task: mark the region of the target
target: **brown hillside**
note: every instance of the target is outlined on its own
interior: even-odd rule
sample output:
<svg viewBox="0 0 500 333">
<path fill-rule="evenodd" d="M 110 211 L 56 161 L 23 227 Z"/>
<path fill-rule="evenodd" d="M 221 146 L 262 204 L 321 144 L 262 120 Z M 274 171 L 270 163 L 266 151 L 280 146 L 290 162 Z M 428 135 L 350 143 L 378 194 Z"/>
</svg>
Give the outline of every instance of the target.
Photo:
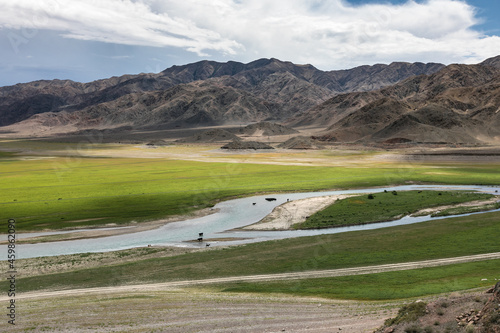
<svg viewBox="0 0 500 333">
<path fill-rule="evenodd" d="M 278 148 L 288 149 L 311 150 L 323 149 L 324 147 L 318 142 L 308 137 L 301 136 L 297 136 L 297 137 L 290 138 L 290 139 L 278 145 Z"/>
<path fill-rule="evenodd" d="M 389 98 L 381 98 L 362 107 L 328 128 L 326 132 L 329 136 L 336 138 L 336 141 L 357 141 L 381 130 L 390 122 L 409 112 L 411 108 L 408 104 Z"/>
<path fill-rule="evenodd" d="M 240 129 L 239 133 L 250 136 L 269 136 L 286 135 L 295 134 L 299 132 L 286 126 L 280 124 L 268 122 L 259 122 L 259 123 L 247 125 L 246 127 Z"/>
<path fill-rule="evenodd" d="M 469 134 L 473 131 L 473 126 L 467 121 L 465 117 L 438 105 L 430 105 L 411 113 L 403 115 L 391 123 L 381 130 L 373 134 L 372 138 L 378 141 L 388 140 L 394 138 L 405 138 L 412 141 L 430 143 L 475 143 L 479 141 Z"/>
<path fill-rule="evenodd" d="M 495 141 L 500 135 L 500 69 L 491 66 L 477 65 L 451 65 L 434 74 L 417 76 L 403 81 L 393 86 L 381 90 L 364 93 L 350 93 L 337 96 L 291 119 L 288 124 L 306 126 L 319 126 L 322 123 L 330 126 L 321 135 L 323 139 L 331 141 L 387 141 L 395 138 L 419 142 L 474 143 L 482 141 Z"/>
<path fill-rule="evenodd" d="M 158 74 L 127 75 L 83 84 L 70 81 L 41 81 L 0 88 L 0 126 L 16 123 L 38 114 L 52 112 L 50 118 L 61 116 L 60 123 L 66 123 L 68 115 L 63 112 L 74 113 L 73 119 L 80 118 L 82 126 L 107 126 L 111 128 L 127 123 L 150 126 L 161 124 L 199 126 L 218 124 L 222 120 L 231 123 L 235 121 L 257 121 L 265 119 L 283 120 L 316 105 L 341 92 L 376 89 L 405 79 L 410 76 L 435 72 L 443 66 L 438 64 L 419 64 L 397 63 L 389 65 L 363 66 L 348 70 L 324 72 L 310 65 L 299 65 L 274 59 L 260 59 L 247 64 L 235 62 L 220 63 L 211 61 L 203 61 L 183 66 L 174 66 Z M 160 99 L 178 86 L 185 85 L 199 89 L 199 93 L 187 92 L 183 102 L 176 101 L 155 104 L 159 107 L 163 106 L 163 116 L 151 115 L 152 105 L 144 105 L 143 101 Z M 216 96 L 210 97 L 202 82 L 219 90 L 213 92 Z M 42 122 L 43 116 L 30 121 L 36 136 L 36 124 Z M 200 101 L 199 95 L 213 100 L 208 107 L 204 101 Z M 235 102 L 230 95 L 241 96 L 241 102 Z M 187 104 L 192 105 L 201 110 L 190 108 Z M 219 117 L 223 112 L 227 117 Z"/>
<path fill-rule="evenodd" d="M 177 140 L 177 142 L 193 143 L 214 142 L 233 141 L 237 141 L 242 140 L 232 133 L 222 129 L 212 129 L 187 138 Z"/>
<path fill-rule="evenodd" d="M 266 144 L 261 142 L 249 141 L 241 141 L 237 140 L 239 141 L 234 141 L 227 144 L 221 147 L 221 149 L 238 150 L 248 150 L 267 149 L 274 149 L 274 148 Z"/>
</svg>

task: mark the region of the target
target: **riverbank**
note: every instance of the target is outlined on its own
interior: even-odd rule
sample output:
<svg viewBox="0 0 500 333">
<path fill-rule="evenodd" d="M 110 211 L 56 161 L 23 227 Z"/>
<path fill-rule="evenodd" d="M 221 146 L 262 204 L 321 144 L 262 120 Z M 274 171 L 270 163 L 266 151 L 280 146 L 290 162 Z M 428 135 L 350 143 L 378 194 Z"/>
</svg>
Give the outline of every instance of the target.
<svg viewBox="0 0 500 333">
<path fill-rule="evenodd" d="M 76 228 L 70 232 L 66 229 L 59 230 L 60 233 L 56 230 L 49 231 L 50 235 L 38 235 L 44 232 L 23 233 L 18 235 L 18 239 L 15 243 L 22 244 L 32 244 L 53 242 L 79 240 L 84 239 L 91 239 L 115 236 L 130 234 L 153 230 L 157 229 L 167 224 L 175 222 L 179 222 L 211 215 L 216 213 L 220 210 L 212 208 L 206 208 L 183 215 L 178 215 L 163 219 L 152 221 L 138 223 L 134 222 L 127 224 L 118 226 L 112 225 L 105 225 L 91 229 L 83 228 Z M 5 245 L 8 241 L 0 241 L 0 245 Z"/>
<path fill-rule="evenodd" d="M 275 208 L 268 216 L 256 223 L 242 228 L 244 230 L 291 230 L 292 225 L 306 222 L 307 217 L 335 203 L 335 201 L 344 199 L 354 195 L 332 195 L 330 196 L 325 196 L 302 199 L 287 202 Z"/>
<path fill-rule="evenodd" d="M 268 216 L 256 223 L 242 228 L 242 230 L 267 230 L 271 231 L 278 230 L 293 230 L 293 226 L 305 222 L 308 217 L 330 206 L 336 202 L 353 196 L 355 195 L 332 195 L 327 196 L 308 198 L 287 202 L 275 208 Z M 498 202 L 499 198 L 495 197 L 487 200 L 478 200 L 450 205 L 443 205 L 435 207 L 425 208 L 411 214 L 410 216 L 429 216 L 451 208 L 458 208 L 484 206 Z M 399 216 L 394 219 L 400 219 L 403 216 Z"/>
<path fill-rule="evenodd" d="M 206 241 L 213 247 L 245 244 L 270 240 L 338 233 L 349 231 L 374 229 L 421 222 L 429 220 L 428 215 L 419 217 L 405 218 L 383 223 L 372 223 L 326 229 L 286 230 L 295 222 L 300 222 L 306 217 L 339 199 L 346 198 L 355 195 L 366 195 L 370 193 L 383 191 L 380 187 L 363 189 L 323 192 L 287 193 L 271 195 L 277 201 L 268 201 L 269 195 L 240 198 L 221 202 L 212 208 L 201 210 L 194 214 L 150 222 L 144 225 L 138 224 L 125 228 L 97 229 L 57 234 L 39 235 L 22 240 L 23 234 L 18 235 L 19 244 L 23 244 L 23 258 L 80 253 L 114 251 L 137 247 L 164 246 L 191 247 L 195 248 L 206 247 Z M 458 190 L 477 191 L 494 194 L 496 189 L 488 186 L 413 185 L 384 188 L 389 192 L 397 191 L 402 193 L 396 197 L 402 197 L 403 191 L 419 190 L 454 191 Z M 202 231 L 204 242 L 193 242 Z"/>
</svg>

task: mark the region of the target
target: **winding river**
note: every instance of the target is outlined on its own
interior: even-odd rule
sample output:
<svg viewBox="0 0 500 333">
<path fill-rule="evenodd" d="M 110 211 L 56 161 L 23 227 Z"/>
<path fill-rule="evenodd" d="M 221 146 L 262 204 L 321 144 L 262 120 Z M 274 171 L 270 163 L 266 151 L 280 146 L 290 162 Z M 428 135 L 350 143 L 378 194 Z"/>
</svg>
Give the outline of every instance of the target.
<svg viewBox="0 0 500 333">
<path fill-rule="evenodd" d="M 108 237 L 34 244 L 20 244 L 16 245 L 17 258 L 27 258 L 91 252 L 105 252 L 152 245 L 190 247 L 206 246 L 206 244 L 189 241 L 197 238 L 199 233 L 203 231 L 205 239 L 219 239 L 209 243 L 213 246 L 232 245 L 314 235 L 339 233 L 348 231 L 367 230 L 416 223 L 436 219 L 429 216 L 417 217 L 405 217 L 395 221 L 369 224 L 357 226 L 312 230 L 276 231 L 250 231 L 234 230 L 257 222 L 266 216 L 277 206 L 291 200 L 330 195 L 371 193 L 386 190 L 390 191 L 425 190 L 473 190 L 498 195 L 499 188 L 488 186 L 459 186 L 437 185 L 409 185 L 374 189 L 365 189 L 334 191 L 280 194 L 249 197 L 222 202 L 216 205 L 217 212 L 210 215 L 189 220 L 165 224 L 157 229 Z M 62 232 L 37 233 L 37 235 L 57 234 Z M 277 201 L 267 202 L 267 197 L 275 197 Z M 2 260 L 6 259 L 6 251 L 2 251 Z M 19 240 L 27 235 L 17 234 Z M 1 239 L 5 240 L 7 235 L 2 235 Z"/>
</svg>

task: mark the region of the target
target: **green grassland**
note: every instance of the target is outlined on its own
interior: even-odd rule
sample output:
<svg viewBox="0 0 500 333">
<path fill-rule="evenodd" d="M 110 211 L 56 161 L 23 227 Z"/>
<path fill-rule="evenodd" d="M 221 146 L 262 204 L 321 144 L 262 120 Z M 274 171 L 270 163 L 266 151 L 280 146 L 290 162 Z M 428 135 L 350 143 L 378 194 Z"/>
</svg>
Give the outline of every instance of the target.
<svg viewBox="0 0 500 333">
<path fill-rule="evenodd" d="M 386 163 L 354 167 L 328 166 L 306 166 L 235 163 L 242 161 L 235 158 L 228 162 L 213 163 L 177 160 L 166 158 L 110 158 L 69 155 L 65 156 L 51 156 L 28 158 L 19 157 L 0 158 L 0 219 L 16 218 L 19 231 L 102 225 L 111 223 L 122 224 L 134 221 L 146 221 L 178 214 L 185 214 L 197 209 L 211 206 L 221 200 L 233 197 L 284 191 L 314 191 L 318 190 L 382 186 L 412 182 L 458 184 L 500 184 L 500 165 L 490 164 L 466 166 Z M 64 144 L 50 146 L 62 152 Z"/>
<path fill-rule="evenodd" d="M 453 257 L 496 252 L 500 252 L 500 212 L 480 214 L 381 229 L 272 241 L 227 248 L 216 248 L 205 251 L 170 257 L 154 258 L 126 263 L 100 266 L 96 268 L 75 270 L 67 273 L 50 274 L 18 279 L 18 287 L 21 292 L 46 289 L 50 290 L 148 283 L 221 277 L 240 275 L 267 274 L 366 266 Z M 463 280 L 451 269 L 437 281 Z M 470 275 L 464 274 L 463 279 L 478 282 L 472 269 Z M 464 281 L 463 288 L 481 286 L 480 282 L 473 284 Z M 499 261 L 492 261 L 492 270 L 500 271 Z M 380 279 L 378 286 L 381 290 L 385 288 L 384 279 Z M 447 287 L 432 289 L 432 292 L 445 292 Z M 306 280 L 303 285 L 314 284 L 314 280 Z M 0 288 L 6 288 L 7 281 L 0 282 Z M 487 270 L 478 270 L 479 273 L 489 274 Z M 436 278 L 429 274 L 429 281 Z M 22 265 L 21 259 L 17 265 Z"/>
<path fill-rule="evenodd" d="M 380 222 L 393 220 L 399 218 L 404 215 L 410 215 L 424 208 L 436 207 L 444 205 L 451 205 L 478 200 L 485 200 L 495 197 L 490 194 L 459 191 L 416 191 L 390 192 L 387 191 L 373 194 L 357 196 L 339 200 L 332 205 L 312 215 L 303 223 L 295 225 L 294 228 L 299 229 L 323 228 Z"/>
<path fill-rule="evenodd" d="M 471 289 L 482 287 L 490 287 L 500 275 L 500 260 L 485 261 L 451 265 L 440 267 L 382 273 L 329 278 L 252 283 L 236 283 L 220 287 L 223 292 L 279 293 L 339 299 L 374 300 L 387 300 L 411 298 Z"/>
<path fill-rule="evenodd" d="M 53 144 L 50 148 L 59 153 L 33 157 L 7 153 L 0 154 L 0 219 L 16 218 L 18 231 L 49 229 L 147 221 L 177 214 L 185 214 L 200 208 L 209 207 L 227 198 L 263 193 L 370 187 L 413 183 L 474 184 L 500 185 L 500 164 L 444 164 L 387 162 L 376 164 L 306 166 L 247 163 L 241 156 L 226 156 L 218 163 L 177 160 L 172 158 L 111 158 L 75 155 L 71 152 L 62 157 L 66 144 Z M 140 259 L 130 262 L 25 278 L 18 276 L 17 286 L 20 292 L 48 289 L 53 290 L 61 289 L 209 278 L 239 275 L 265 274 L 376 265 L 487 253 L 500 251 L 500 212 L 482 214 L 376 230 L 282 240 L 221 249 L 214 248 L 206 251 L 170 257 Z M 223 286 L 219 288 L 237 291 L 292 292 L 296 294 L 346 298 L 379 299 L 410 297 L 482 286 L 477 276 L 491 277 L 493 271 L 500 271 L 500 260 L 485 263 L 465 264 L 440 268 L 346 278 L 302 280 L 298 283 L 272 285 L 256 284 Z M 402 282 L 408 282 L 406 294 L 393 292 Z M 383 194 L 376 194 L 374 199 L 363 205 L 383 203 Z M 32 142 L 30 147 L 43 152 L 45 144 Z M 112 149 L 107 145 L 91 146 L 87 149 Z M 400 191 L 397 196 L 386 194 L 392 199 L 405 197 Z M 264 162 L 272 157 L 264 155 L 257 157 Z M 6 281 L 1 281 L 0 288 L 7 288 Z M 399 209 L 409 211 L 408 206 Z M 332 160 L 339 157 L 333 153 Z"/>
<path fill-rule="evenodd" d="M 8 152 L 0 151 L 0 159 L 12 158 L 12 157 L 16 156 L 16 154 L 12 152 Z"/>
</svg>

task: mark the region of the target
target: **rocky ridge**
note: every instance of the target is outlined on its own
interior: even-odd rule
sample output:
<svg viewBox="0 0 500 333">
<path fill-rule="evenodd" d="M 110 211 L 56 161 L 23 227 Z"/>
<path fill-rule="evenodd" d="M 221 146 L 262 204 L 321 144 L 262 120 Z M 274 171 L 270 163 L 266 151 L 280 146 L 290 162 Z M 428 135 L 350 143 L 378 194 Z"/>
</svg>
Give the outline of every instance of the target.
<svg viewBox="0 0 500 333">
<path fill-rule="evenodd" d="M 203 61 L 183 66 L 174 66 L 157 74 L 128 75 L 86 83 L 80 83 L 67 80 L 39 81 L 0 88 L 0 126 L 5 126 L 29 119 L 33 126 L 49 126 L 54 123 L 70 124 L 79 129 L 128 125 L 136 127 L 153 126 L 193 126 L 225 123 L 252 122 L 268 119 L 283 120 L 298 112 L 306 110 L 341 92 L 376 89 L 399 81 L 413 75 L 433 73 L 442 68 L 442 64 L 420 64 L 398 63 L 387 65 L 363 66 L 349 70 L 324 72 L 310 65 L 297 65 L 275 59 L 262 59 L 246 64 L 235 62 L 220 63 L 211 61 Z M 34 115 L 40 115 L 31 120 Z"/>
<path fill-rule="evenodd" d="M 289 127 L 309 128 L 315 137 L 324 142 L 389 143 L 393 142 L 418 143 L 473 144 L 500 141 L 500 55 L 476 65 L 453 65 L 394 63 L 387 65 L 362 66 L 347 70 L 324 72 L 311 65 L 297 65 L 275 59 L 262 59 L 249 63 L 204 61 L 183 66 L 174 66 L 158 74 L 127 75 L 83 84 L 65 80 L 41 81 L 0 88 L 0 125 L 12 125 L 0 129 L 1 133 L 29 133 L 30 137 L 63 133 L 124 128 L 143 131 L 148 130 L 180 129 L 226 125 L 244 125 L 257 122 L 280 122 Z M 242 135 L 285 135 L 281 130 L 251 129 Z"/>
<path fill-rule="evenodd" d="M 499 126 L 500 120 L 500 67 L 480 64 L 478 65 L 450 65 L 431 75 L 422 75 L 409 78 L 392 86 L 375 91 L 352 93 L 339 95 L 303 113 L 292 117 L 286 124 L 290 126 L 328 126 L 319 137 L 326 141 L 361 142 L 377 142 L 398 139 L 414 142 L 475 143 L 483 141 L 494 141 L 500 134 Z M 498 64 L 498 60 L 495 58 L 485 64 Z"/>
</svg>

